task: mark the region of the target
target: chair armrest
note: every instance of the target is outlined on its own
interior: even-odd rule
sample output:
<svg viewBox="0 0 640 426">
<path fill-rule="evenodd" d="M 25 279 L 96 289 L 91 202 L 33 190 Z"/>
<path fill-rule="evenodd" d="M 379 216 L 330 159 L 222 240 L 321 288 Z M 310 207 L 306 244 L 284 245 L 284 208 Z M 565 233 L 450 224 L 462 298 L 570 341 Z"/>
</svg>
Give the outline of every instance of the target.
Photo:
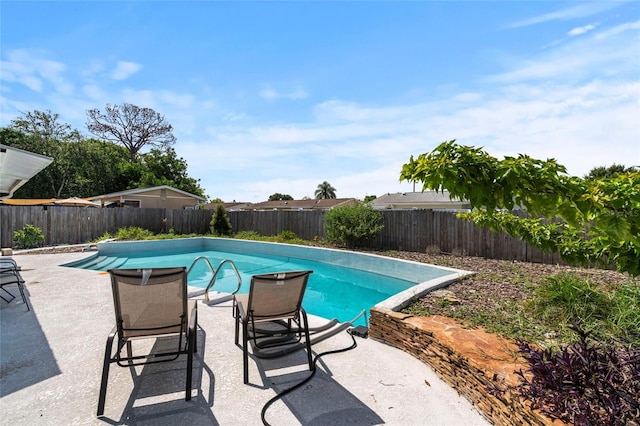
<svg viewBox="0 0 640 426">
<path fill-rule="evenodd" d="M 197 301 L 193 300 L 194 301 L 188 301 L 189 313 L 189 318 L 188 327 L 191 331 L 195 331 L 195 330 L 197 326 Z"/>
<path fill-rule="evenodd" d="M 243 299 L 241 298 L 235 298 L 234 296 L 234 303 L 236 307 L 238 316 L 243 320 L 246 318 L 247 314 L 245 310 L 245 303 Z"/>
</svg>

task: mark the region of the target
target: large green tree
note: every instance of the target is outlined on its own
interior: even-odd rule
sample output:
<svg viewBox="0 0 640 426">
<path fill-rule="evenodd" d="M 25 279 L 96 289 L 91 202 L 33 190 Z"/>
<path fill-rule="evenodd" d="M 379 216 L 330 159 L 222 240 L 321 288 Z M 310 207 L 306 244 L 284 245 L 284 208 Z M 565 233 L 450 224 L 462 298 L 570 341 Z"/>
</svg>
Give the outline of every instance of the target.
<svg viewBox="0 0 640 426">
<path fill-rule="evenodd" d="M 503 230 L 545 251 L 557 252 L 569 263 L 586 265 L 598 262 L 604 265 L 615 264 L 619 270 L 640 276 L 640 170 L 632 171 L 598 179 L 584 179 L 567 175 L 566 168 L 553 159 L 537 160 L 525 155 L 498 160 L 479 148 L 459 145 L 453 140 L 441 144 L 431 152 L 412 157 L 402 168 L 400 181 L 423 182 L 423 190 L 448 190 L 452 197 L 470 200 L 473 210 L 460 216 L 478 224 L 496 230 Z M 528 217 L 519 217 L 509 211 L 517 206 L 527 211 Z"/>
<path fill-rule="evenodd" d="M 187 173 L 187 162 L 182 158 L 177 156 L 176 151 L 172 148 L 167 148 L 166 150 L 154 149 L 147 153 L 140 156 L 141 174 L 138 180 L 131 183 L 131 187 L 148 187 L 166 185 L 207 198 L 199 184 L 199 180 L 189 177 Z"/>
<path fill-rule="evenodd" d="M 328 181 L 324 181 L 318 185 L 316 190 L 314 194 L 316 199 L 336 199 L 336 190 Z"/>
</svg>

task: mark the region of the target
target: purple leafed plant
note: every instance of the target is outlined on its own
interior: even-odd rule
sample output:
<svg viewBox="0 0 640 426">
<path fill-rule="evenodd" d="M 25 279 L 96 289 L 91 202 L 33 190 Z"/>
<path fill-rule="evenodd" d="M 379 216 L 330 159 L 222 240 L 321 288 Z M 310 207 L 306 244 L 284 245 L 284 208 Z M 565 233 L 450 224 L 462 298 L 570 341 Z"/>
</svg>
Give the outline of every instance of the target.
<svg viewBox="0 0 640 426">
<path fill-rule="evenodd" d="M 524 371 L 520 370 L 515 373 L 520 376 L 520 384 L 513 389 L 522 398 L 531 402 L 532 408 L 537 409 L 551 418 L 555 418 L 574 425 L 640 425 L 640 348 L 636 346 L 598 345 L 590 341 L 588 334 L 577 327 L 572 327 L 579 335 L 579 342 L 564 347 L 560 352 L 535 348 L 522 341 L 517 342 L 522 356 L 530 366 Z"/>
</svg>

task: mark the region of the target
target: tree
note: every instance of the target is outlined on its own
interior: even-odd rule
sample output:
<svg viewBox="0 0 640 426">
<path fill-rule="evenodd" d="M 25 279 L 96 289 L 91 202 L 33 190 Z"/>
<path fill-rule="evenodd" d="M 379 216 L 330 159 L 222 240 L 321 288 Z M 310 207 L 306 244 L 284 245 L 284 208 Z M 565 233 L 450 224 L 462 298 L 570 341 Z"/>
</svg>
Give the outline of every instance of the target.
<svg viewBox="0 0 640 426">
<path fill-rule="evenodd" d="M 268 199 L 268 201 L 278 201 L 293 200 L 295 199 L 291 196 L 287 194 L 273 193 L 275 194 L 270 195 Z"/>
<path fill-rule="evenodd" d="M 603 167 L 603 166 L 592 168 L 588 175 L 583 176 L 586 179 L 593 179 L 608 178 L 616 176 L 620 174 L 633 172 L 637 169 L 633 167 L 626 167 L 615 163 L 608 167 Z"/>
<path fill-rule="evenodd" d="M 48 110 L 45 112 L 35 110 L 30 112 L 22 113 L 22 116 L 12 120 L 9 127 L 28 135 L 37 136 L 46 139 L 54 139 L 60 141 L 79 141 L 82 137 L 79 131 L 72 128 L 69 123 L 59 123 L 59 114 L 55 114 Z"/>
<path fill-rule="evenodd" d="M 331 184 L 325 181 L 318 185 L 314 195 L 316 199 L 336 199 L 336 193 L 335 195 L 336 190 Z"/>
<path fill-rule="evenodd" d="M 366 195 L 364 199 L 364 202 L 367 203 L 372 201 L 376 199 L 378 197 L 375 195 Z"/>
<path fill-rule="evenodd" d="M 211 221 L 211 231 L 216 235 L 220 235 L 224 236 L 231 235 L 232 227 L 225 208 L 224 208 L 223 204 L 218 204 L 215 209 L 214 214 Z"/>
<path fill-rule="evenodd" d="M 141 168 L 141 174 L 138 180 L 131 182 L 132 187 L 150 187 L 163 185 L 167 185 L 206 198 L 204 191 L 199 184 L 199 180 L 189 177 L 187 173 L 187 162 L 182 158 L 178 157 L 176 151 L 172 148 L 167 148 L 165 152 L 158 149 L 153 149 L 149 152 L 140 156 L 139 161 Z"/>
<path fill-rule="evenodd" d="M 412 156 L 400 173 L 400 180 L 423 183 L 423 189 L 439 190 L 447 189 L 452 197 L 469 200 L 474 210 L 459 216 L 494 230 L 502 230 L 546 252 L 558 252 L 567 263 L 587 265 L 597 262 L 603 265 L 615 264 L 618 270 L 640 276 L 640 171 L 622 173 L 610 178 L 590 179 L 568 176 L 565 168 L 553 159 L 539 160 L 523 155 L 498 160 L 478 148 L 459 145 L 454 140 L 440 144 L 432 152 L 419 155 L 417 159 Z M 519 217 L 508 211 L 519 205 L 528 213 L 528 217 Z"/>
<path fill-rule="evenodd" d="M 162 115 L 150 108 L 142 108 L 125 102 L 122 106 L 107 104 L 104 113 L 97 109 L 91 109 L 87 111 L 88 120 L 87 127 L 90 132 L 100 138 L 122 144 L 129 150 L 130 160 L 134 161 L 140 150 L 147 145 L 158 148 L 165 149 L 174 144 L 176 139 L 172 132 L 173 128 Z"/>
</svg>

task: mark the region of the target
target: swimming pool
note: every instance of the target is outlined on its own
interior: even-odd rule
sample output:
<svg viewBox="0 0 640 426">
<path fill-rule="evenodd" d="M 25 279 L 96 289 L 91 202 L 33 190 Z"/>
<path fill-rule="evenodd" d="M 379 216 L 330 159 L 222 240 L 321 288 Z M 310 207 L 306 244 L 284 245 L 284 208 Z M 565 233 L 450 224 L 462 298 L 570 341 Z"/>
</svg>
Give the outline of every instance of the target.
<svg viewBox="0 0 640 426">
<path fill-rule="evenodd" d="M 197 257 L 205 256 L 215 269 L 224 259 L 232 259 L 242 279 L 242 286 L 238 293 L 247 293 L 252 275 L 284 270 L 313 270 L 306 291 L 303 304 L 308 313 L 329 319 L 336 318 L 341 322 L 350 321 L 363 311 L 383 302 L 395 304 L 403 297 L 410 298 L 426 285 L 439 285 L 464 275 L 464 271 L 456 270 L 369 254 L 293 245 L 252 241 L 202 237 L 176 240 L 160 240 L 133 242 L 111 242 L 98 244 L 98 252 L 87 258 L 64 266 L 104 271 L 114 268 L 143 268 L 170 266 L 182 266 L 189 268 Z M 205 262 L 196 262 L 188 277 L 189 286 L 205 288 L 213 276 Z M 222 266 L 212 289 L 221 292 L 232 292 L 237 286 L 237 276 L 231 268 Z M 359 318 L 356 324 L 365 324 L 365 318 Z"/>
</svg>

